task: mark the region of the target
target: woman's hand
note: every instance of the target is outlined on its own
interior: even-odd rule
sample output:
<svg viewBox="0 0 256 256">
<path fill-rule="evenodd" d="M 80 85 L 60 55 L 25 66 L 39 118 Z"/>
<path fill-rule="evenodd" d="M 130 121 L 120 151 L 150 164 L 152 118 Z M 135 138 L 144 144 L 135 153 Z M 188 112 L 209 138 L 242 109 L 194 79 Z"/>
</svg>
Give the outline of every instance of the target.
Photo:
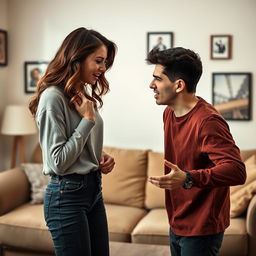
<svg viewBox="0 0 256 256">
<path fill-rule="evenodd" d="M 78 98 L 74 101 L 74 103 L 76 109 L 80 114 L 82 116 L 88 119 L 88 120 L 95 121 L 95 115 L 94 102 L 91 101 L 86 98 L 82 92 L 78 93 Z"/>
<path fill-rule="evenodd" d="M 115 163 L 114 158 L 111 157 L 111 156 L 104 152 L 102 152 L 102 156 L 99 168 L 100 168 L 102 173 L 106 174 L 112 171 L 114 167 Z"/>
</svg>

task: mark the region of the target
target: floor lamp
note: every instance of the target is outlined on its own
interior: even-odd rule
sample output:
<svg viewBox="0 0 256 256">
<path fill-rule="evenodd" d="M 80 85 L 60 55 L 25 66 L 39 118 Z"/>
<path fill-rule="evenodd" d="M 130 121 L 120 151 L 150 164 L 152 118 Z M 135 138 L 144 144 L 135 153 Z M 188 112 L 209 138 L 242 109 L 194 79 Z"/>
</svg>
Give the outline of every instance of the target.
<svg viewBox="0 0 256 256">
<path fill-rule="evenodd" d="M 16 165 L 17 153 L 19 148 L 21 162 L 26 162 L 26 158 L 25 143 L 24 136 L 27 135 L 35 134 L 37 131 L 34 120 L 33 120 L 32 116 L 29 111 L 27 106 L 17 105 L 8 105 L 4 111 L 1 132 L 4 135 L 10 135 L 14 136 L 13 146 L 12 147 L 11 164 L 11 168 L 14 168 Z"/>
</svg>

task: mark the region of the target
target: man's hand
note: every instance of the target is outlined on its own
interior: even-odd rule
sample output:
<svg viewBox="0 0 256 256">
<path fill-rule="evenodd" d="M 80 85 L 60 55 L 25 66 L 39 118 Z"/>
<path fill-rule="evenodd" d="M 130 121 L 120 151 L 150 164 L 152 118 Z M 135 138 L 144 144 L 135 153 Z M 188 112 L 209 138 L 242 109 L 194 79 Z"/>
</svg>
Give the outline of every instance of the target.
<svg viewBox="0 0 256 256">
<path fill-rule="evenodd" d="M 102 173 L 106 174 L 112 171 L 114 167 L 115 163 L 114 158 L 111 157 L 111 156 L 104 152 L 102 152 L 102 155 L 100 165 L 99 167 Z"/>
<path fill-rule="evenodd" d="M 154 185 L 160 188 L 171 190 L 178 189 L 176 188 L 181 188 L 184 184 L 186 177 L 186 173 L 181 170 L 178 166 L 171 163 L 166 160 L 164 160 L 164 164 L 171 169 L 171 172 L 165 175 L 161 176 L 152 176 L 148 178 L 148 181 Z"/>
</svg>

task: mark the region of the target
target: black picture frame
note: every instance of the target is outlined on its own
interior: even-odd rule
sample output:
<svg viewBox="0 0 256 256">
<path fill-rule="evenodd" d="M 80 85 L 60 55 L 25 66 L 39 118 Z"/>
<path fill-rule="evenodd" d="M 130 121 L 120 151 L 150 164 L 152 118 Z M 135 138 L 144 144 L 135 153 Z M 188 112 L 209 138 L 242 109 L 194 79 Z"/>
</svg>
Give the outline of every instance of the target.
<svg viewBox="0 0 256 256">
<path fill-rule="evenodd" d="M 251 92 L 252 74 L 248 72 L 235 72 L 231 73 L 227 72 L 223 73 L 219 73 L 215 72 L 217 73 L 212 73 L 212 99 L 213 105 L 222 116 L 227 120 L 235 120 L 246 121 L 251 120 L 252 113 L 251 112 Z"/>
<path fill-rule="evenodd" d="M 172 48 L 174 44 L 174 36 L 173 32 L 148 32 L 147 35 L 147 55 L 153 48 L 157 48 L 160 50 L 169 49 L 167 48 Z"/>
<path fill-rule="evenodd" d="M 45 61 L 27 61 L 25 62 L 24 63 L 24 83 L 25 93 L 28 94 L 35 93 L 36 89 L 36 85 L 38 81 L 42 76 L 44 74 L 49 62 Z"/>
<path fill-rule="evenodd" d="M 232 58 L 232 35 L 211 35 L 210 38 L 210 46 L 211 44 L 210 51 L 210 58 L 213 60 L 227 60 Z"/>
<path fill-rule="evenodd" d="M 8 51 L 7 47 L 8 41 L 8 36 L 7 31 L 3 30 L 0 30 L 0 66 L 7 66 L 8 62 Z"/>
</svg>

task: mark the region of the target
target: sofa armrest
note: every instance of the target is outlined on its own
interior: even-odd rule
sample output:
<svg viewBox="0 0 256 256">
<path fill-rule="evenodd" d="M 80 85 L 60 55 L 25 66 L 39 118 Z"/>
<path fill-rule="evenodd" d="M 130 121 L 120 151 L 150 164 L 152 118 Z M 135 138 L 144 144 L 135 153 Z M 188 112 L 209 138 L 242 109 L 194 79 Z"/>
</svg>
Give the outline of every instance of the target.
<svg viewBox="0 0 256 256">
<path fill-rule="evenodd" d="M 246 223 L 247 232 L 249 237 L 249 252 L 248 256 L 255 256 L 256 254 L 256 246 L 255 248 L 256 240 L 256 194 L 255 194 L 250 202 L 249 206 L 247 210 Z"/>
<path fill-rule="evenodd" d="M 19 167 L 16 168 L 11 169 L 1 172 L 0 173 L 0 216 L 6 213 L 20 205 L 28 201 L 30 196 L 30 184 L 24 171 Z"/>
</svg>

